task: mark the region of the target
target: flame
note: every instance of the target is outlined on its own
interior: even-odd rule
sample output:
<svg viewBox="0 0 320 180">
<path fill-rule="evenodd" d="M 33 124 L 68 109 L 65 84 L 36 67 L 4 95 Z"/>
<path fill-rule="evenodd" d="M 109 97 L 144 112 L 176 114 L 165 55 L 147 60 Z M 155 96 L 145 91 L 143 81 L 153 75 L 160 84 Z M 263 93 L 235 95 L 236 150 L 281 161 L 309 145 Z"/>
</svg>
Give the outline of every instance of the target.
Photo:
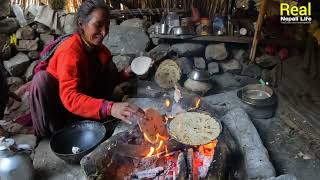
<svg viewBox="0 0 320 180">
<path fill-rule="evenodd" d="M 195 103 L 195 108 L 198 109 L 200 107 L 201 103 L 201 98 L 199 97 L 197 97 Z"/>
<path fill-rule="evenodd" d="M 167 109 L 169 109 L 171 104 L 171 103 L 170 99 L 166 99 L 165 101 L 165 105 Z"/>
<path fill-rule="evenodd" d="M 159 143 L 158 148 L 157 146 L 156 151 L 159 151 L 161 148 L 163 144 L 163 140 L 162 139 Z"/>
<path fill-rule="evenodd" d="M 151 143 L 151 144 L 155 144 L 158 143 L 158 146 L 156 148 L 152 147 L 150 147 L 150 150 L 147 156 L 145 157 L 149 157 L 155 153 L 153 152 L 156 152 L 158 157 L 161 155 L 158 153 L 162 148 L 165 140 L 166 142 L 168 139 L 168 137 L 162 136 L 158 133 L 157 132 L 156 139 L 157 140 L 152 141 L 145 132 L 143 135 L 144 135 L 145 140 Z"/>
<path fill-rule="evenodd" d="M 154 141 L 151 140 L 146 133 L 143 134 L 145 139 L 146 140 L 152 144 L 153 144 L 157 143 L 158 139 L 158 138 Z"/>
<path fill-rule="evenodd" d="M 155 150 L 155 148 L 154 147 L 150 147 L 150 151 L 149 152 L 146 156 L 147 157 L 151 157 Z"/>
<path fill-rule="evenodd" d="M 169 139 L 170 138 L 163 136 L 162 136 L 158 133 L 157 132 L 156 139 L 157 140 L 152 141 L 148 136 L 146 133 L 143 134 L 145 139 L 146 140 L 152 144 L 157 144 L 155 143 L 162 141 L 160 140 L 165 141 Z"/>
<path fill-rule="evenodd" d="M 199 148 L 199 152 L 204 155 L 207 156 L 213 156 L 214 154 L 215 148 L 218 142 L 218 140 L 215 140 L 210 143 L 205 145 L 200 146 Z"/>
</svg>

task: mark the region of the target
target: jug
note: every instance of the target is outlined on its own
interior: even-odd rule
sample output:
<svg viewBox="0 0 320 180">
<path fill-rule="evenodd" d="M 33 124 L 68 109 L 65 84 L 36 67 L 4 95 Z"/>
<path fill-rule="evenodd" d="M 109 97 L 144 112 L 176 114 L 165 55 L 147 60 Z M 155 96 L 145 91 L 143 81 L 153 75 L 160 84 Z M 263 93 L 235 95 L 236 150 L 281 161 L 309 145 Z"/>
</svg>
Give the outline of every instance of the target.
<svg viewBox="0 0 320 180">
<path fill-rule="evenodd" d="M 17 145 L 13 139 L 6 139 L 4 137 L 0 138 L 0 179 L 3 180 L 32 180 L 34 176 L 34 170 L 32 160 L 30 156 L 32 154 L 33 150 L 30 145 L 25 144 Z"/>
</svg>

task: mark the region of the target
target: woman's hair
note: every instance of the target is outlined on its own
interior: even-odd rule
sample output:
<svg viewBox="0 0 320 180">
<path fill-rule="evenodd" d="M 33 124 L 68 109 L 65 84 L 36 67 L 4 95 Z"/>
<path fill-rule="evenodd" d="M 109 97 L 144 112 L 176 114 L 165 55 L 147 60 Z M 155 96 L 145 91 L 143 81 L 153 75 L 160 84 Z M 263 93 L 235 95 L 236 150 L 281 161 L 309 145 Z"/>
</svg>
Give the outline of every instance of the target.
<svg viewBox="0 0 320 180">
<path fill-rule="evenodd" d="M 111 16 L 110 15 L 110 11 L 109 7 L 105 2 L 104 0 L 86 0 L 84 1 L 83 1 L 77 12 L 76 18 L 76 22 L 79 30 L 80 26 L 81 28 L 81 24 L 85 24 L 89 22 L 91 18 L 91 13 L 96 9 L 103 9 L 107 13 L 107 17 Z"/>
</svg>

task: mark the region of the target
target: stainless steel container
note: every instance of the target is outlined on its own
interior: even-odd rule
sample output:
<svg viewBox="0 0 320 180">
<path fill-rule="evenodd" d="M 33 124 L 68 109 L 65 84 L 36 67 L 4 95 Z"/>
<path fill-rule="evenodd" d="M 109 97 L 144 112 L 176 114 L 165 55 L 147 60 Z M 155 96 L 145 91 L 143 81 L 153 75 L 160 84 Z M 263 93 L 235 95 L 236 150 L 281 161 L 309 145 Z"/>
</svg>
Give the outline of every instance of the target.
<svg viewBox="0 0 320 180">
<path fill-rule="evenodd" d="M 13 139 L 7 139 L 1 138 L 0 141 L 0 179 L 3 180 L 32 180 L 34 177 L 34 170 L 32 160 L 30 157 L 31 153 L 33 152 L 32 148 L 28 145 L 16 145 Z"/>
<path fill-rule="evenodd" d="M 160 24 L 160 34 L 167 34 L 168 28 L 169 27 L 165 24 Z"/>
</svg>

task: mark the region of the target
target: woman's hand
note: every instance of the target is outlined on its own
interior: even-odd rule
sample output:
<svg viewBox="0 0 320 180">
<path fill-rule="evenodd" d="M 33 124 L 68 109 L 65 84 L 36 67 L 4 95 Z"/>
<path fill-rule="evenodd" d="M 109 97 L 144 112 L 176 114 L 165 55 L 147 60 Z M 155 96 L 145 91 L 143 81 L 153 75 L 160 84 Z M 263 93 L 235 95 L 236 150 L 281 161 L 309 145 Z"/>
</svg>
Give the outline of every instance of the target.
<svg viewBox="0 0 320 180">
<path fill-rule="evenodd" d="M 111 114 L 112 116 L 121 120 L 131 125 L 133 120 L 144 119 L 145 117 L 144 111 L 140 108 L 132 104 L 125 102 L 121 103 L 114 103 L 111 109 Z"/>
</svg>

